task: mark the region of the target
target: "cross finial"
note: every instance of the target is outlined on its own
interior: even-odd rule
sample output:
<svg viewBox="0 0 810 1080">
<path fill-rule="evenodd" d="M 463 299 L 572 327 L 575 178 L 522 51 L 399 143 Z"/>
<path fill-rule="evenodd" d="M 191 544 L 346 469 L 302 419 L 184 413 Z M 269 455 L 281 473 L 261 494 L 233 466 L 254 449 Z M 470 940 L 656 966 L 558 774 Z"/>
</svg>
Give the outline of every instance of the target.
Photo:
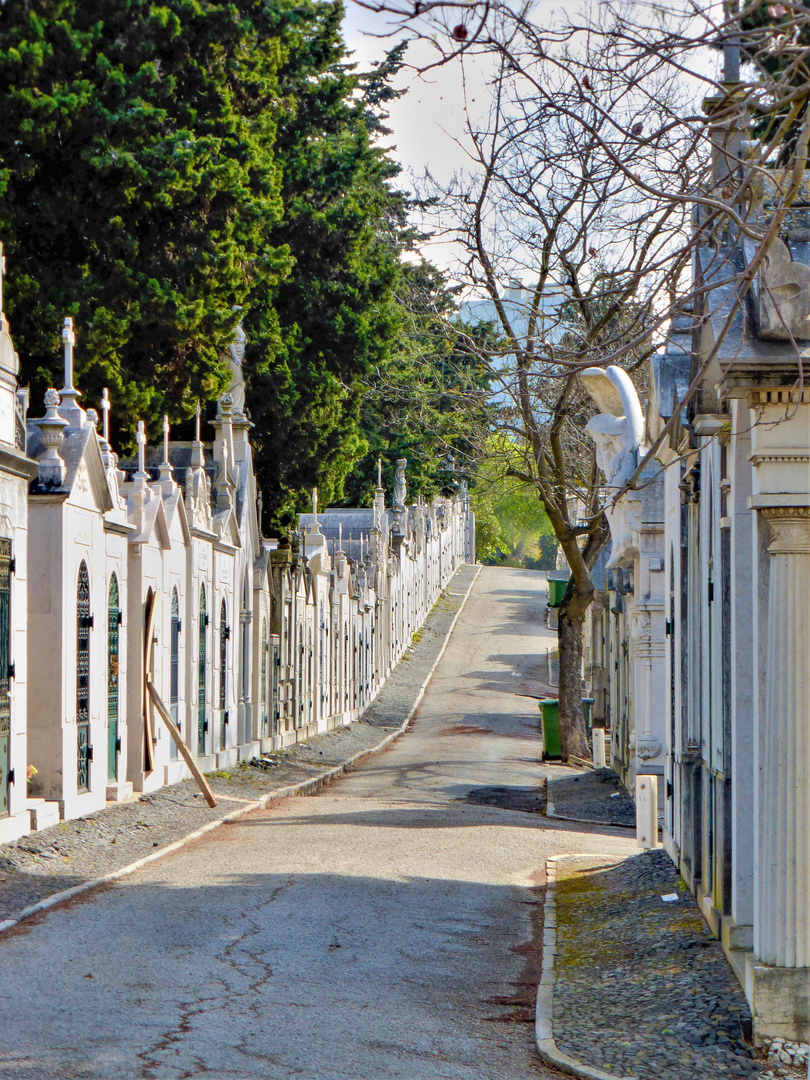
<svg viewBox="0 0 810 1080">
<path fill-rule="evenodd" d="M 136 439 L 138 447 L 138 472 L 145 475 L 145 448 L 147 440 L 145 429 L 145 425 L 143 421 L 139 421 L 137 427 L 137 432 Z"/>
<path fill-rule="evenodd" d="M 73 380 L 73 350 L 75 343 L 75 335 L 72 317 L 65 317 L 62 333 L 62 340 L 64 345 L 65 389 L 69 391 L 74 391 Z"/>
<path fill-rule="evenodd" d="M 168 414 L 164 414 L 162 427 L 163 433 L 163 459 L 164 463 L 168 463 L 169 459 L 169 438 L 170 426 Z"/>
<path fill-rule="evenodd" d="M 201 440 L 201 408 L 199 399 L 197 398 L 195 420 L 195 441 L 199 443 Z"/>
<path fill-rule="evenodd" d="M 102 413 L 102 428 L 104 440 L 109 444 L 110 429 L 109 425 L 111 405 L 111 400 L 109 395 L 108 388 L 104 387 L 100 405 L 100 409 Z"/>
<path fill-rule="evenodd" d="M 312 506 L 313 524 L 317 525 L 318 521 L 318 487 L 313 487 L 312 492 Z"/>
</svg>

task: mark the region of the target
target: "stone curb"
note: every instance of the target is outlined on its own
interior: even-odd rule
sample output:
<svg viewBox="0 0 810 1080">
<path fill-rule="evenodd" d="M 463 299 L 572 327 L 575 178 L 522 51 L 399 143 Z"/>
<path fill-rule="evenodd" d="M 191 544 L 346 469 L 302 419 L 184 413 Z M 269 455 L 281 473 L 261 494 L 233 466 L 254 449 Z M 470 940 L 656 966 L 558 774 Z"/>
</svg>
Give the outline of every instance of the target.
<svg viewBox="0 0 810 1080">
<path fill-rule="evenodd" d="M 546 817 L 549 819 L 598 826 L 601 828 L 614 828 L 626 830 L 635 830 L 636 825 L 626 825 L 589 819 L 578 818 L 570 815 L 557 814 L 555 810 L 555 804 L 552 797 L 553 791 L 553 786 L 557 780 L 553 778 L 548 778 L 546 786 L 547 797 L 546 802 Z"/>
<path fill-rule="evenodd" d="M 570 854 L 553 856 L 547 859 L 547 886 L 544 915 L 542 975 L 537 994 L 535 1025 L 535 1041 L 538 1054 L 545 1063 L 568 1075 L 587 1080 L 638 1080 L 630 1076 L 620 1077 L 595 1067 L 589 1066 L 570 1056 L 558 1048 L 553 1035 L 553 1008 L 557 930 L 556 905 L 556 894 L 557 864 L 559 860 L 576 858 L 589 859 L 595 858 L 593 854 Z"/>
<path fill-rule="evenodd" d="M 22 910 L 16 917 L 0 922 L 0 935 L 30 917 L 48 910 L 78 895 L 128 876 L 145 866 L 174 852 L 217 828 L 258 810 L 266 809 L 269 803 L 292 797 L 313 794 L 341 776 L 364 759 L 376 755 L 406 731 L 418 710 L 428 685 L 446 649 L 456 625 L 481 570 L 479 566 L 465 593 L 453 594 L 464 597 L 449 627 L 439 653 L 421 685 L 413 705 L 399 728 L 387 735 L 377 746 L 358 752 L 340 764 L 315 777 L 265 793 L 262 797 L 200 828 L 154 852 L 120 869 L 53 894 Z"/>
</svg>

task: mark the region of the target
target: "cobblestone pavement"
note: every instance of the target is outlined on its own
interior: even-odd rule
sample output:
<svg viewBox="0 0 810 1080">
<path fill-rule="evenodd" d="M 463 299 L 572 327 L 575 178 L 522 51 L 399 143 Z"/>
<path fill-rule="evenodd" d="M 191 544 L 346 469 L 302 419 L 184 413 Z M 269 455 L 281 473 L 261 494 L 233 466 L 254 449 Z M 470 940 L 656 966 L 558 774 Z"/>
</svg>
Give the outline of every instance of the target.
<svg viewBox="0 0 810 1080">
<path fill-rule="evenodd" d="M 619 1075 L 631 1075 L 643 1080 L 717 1080 L 760 1076 L 773 1064 L 755 1060 L 750 1041 L 751 1016 L 745 997 L 718 943 L 710 933 L 666 852 L 643 853 L 620 861 L 571 859 L 558 862 L 556 983 L 554 1001 L 554 1035 L 559 1047 L 579 1060 Z M 677 903 L 664 903 L 662 895 L 678 893 Z"/>
<path fill-rule="evenodd" d="M 427 618 L 417 642 L 412 645 L 360 721 L 265 757 L 261 768 L 244 763 L 234 769 L 209 774 L 210 783 L 219 800 L 219 806 L 209 809 L 193 780 L 187 780 L 125 804 L 111 804 L 95 814 L 65 822 L 0 847 L 0 921 L 13 917 L 26 907 L 54 893 L 121 868 L 161 848 L 273 790 L 309 779 L 380 743 L 388 733 L 401 726 L 412 707 L 421 686 L 436 659 L 477 568 L 465 565 L 457 572 Z"/>
<path fill-rule="evenodd" d="M 587 821 L 602 824 L 635 827 L 635 805 L 633 799 L 622 787 L 616 773 L 610 769 L 576 771 L 566 770 L 569 775 L 558 775 L 548 780 L 548 798 L 554 805 L 554 816 L 572 820 Z"/>
</svg>

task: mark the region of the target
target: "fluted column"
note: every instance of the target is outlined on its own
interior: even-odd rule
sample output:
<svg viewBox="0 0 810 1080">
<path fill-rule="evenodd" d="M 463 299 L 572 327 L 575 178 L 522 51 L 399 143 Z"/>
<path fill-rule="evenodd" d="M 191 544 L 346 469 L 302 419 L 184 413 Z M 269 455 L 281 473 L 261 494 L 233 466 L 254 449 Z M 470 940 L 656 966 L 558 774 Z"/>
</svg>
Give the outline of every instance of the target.
<svg viewBox="0 0 810 1080">
<path fill-rule="evenodd" d="M 757 909 L 755 913 L 755 952 L 761 963 L 788 968 L 810 967 L 810 507 L 772 507 L 761 510 L 774 534 L 768 549 L 770 560 L 767 618 L 767 667 L 765 675 L 765 703 L 759 732 L 758 791 Z"/>
</svg>

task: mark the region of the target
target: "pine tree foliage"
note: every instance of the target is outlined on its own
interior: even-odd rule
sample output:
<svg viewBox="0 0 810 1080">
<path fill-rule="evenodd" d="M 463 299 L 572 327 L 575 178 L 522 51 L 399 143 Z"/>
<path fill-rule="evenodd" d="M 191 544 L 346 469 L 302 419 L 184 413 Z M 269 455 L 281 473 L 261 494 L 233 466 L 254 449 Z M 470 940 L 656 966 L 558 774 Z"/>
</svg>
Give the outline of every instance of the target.
<svg viewBox="0 0 810 1080">
<path fill-rule="evenodd" d="M 36 399 L 47 384 L 61 385 L 58 336 L 64 315 L 73 315 L 78 330 L 77 371 L 88 405 L 109 385 L 126 440 L 139 415 L 155 424 L 164 409 L 177 418 L 193 410 L 195 397 L 215 397 L 227 377 L 220 358 L 238 319 L 233 307 L 267 303 L 289 264 L 288 254 L 273 234 L 282 216 L 280 172 L 274 154 L 279 97 L 278 74 L 285 56 L 285 31 L 291 15 L 254 0 L 168 0 L 161 6 L 142 0 L 33 0 L 25 4 L 4 4 L 0 10 L 0 229 L 13 270 L 7 303 L 24 369 Z M 268 339 L 279 333 L 269 316 L 264 329 Z"/>
</svg>

